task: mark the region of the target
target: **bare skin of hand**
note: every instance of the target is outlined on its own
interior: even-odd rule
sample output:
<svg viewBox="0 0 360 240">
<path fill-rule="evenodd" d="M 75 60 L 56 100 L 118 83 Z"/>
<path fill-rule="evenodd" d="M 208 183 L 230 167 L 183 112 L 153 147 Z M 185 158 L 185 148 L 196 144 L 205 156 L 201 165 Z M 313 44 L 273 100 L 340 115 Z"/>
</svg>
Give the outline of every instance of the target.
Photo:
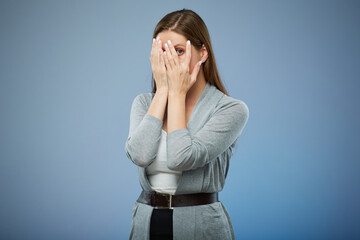
<svg viewBox="0 0 360 240">
<path fill-rule="evenodd" d="M 170 40 L 168 40 L 168 43 L 165 43 L 165 51 L 163 54 L 164 59 L 166 68 L 166 73 L 168 81 L 168 88 L 169 94 L 179 94 L 186 95 L 186 94 L 196 81 L 200 68 L 202 62 L 200 61 L 196 64 L 191 74 L 189 71 L 189 66 L 191 58 L 191 45 L 189 39 L 186 44 L 185 61 L 179 61 L 178 55 L 175 49 Z"/>
<path fill-rule="evenodd" d="M 164 61 L 161 41 L 158 37 L 157 40 L 153 39 L 153 41 L 150 59 L 152 67 L 152 70 L 157 89 L 149 108 L 147 114 L 151 115 L 163 121 L 168 95 L 168 83 L 166 74 L 166 70 Z"/>
<path fill-rule="evenodd" d="M 157 89 L 168 89 L 168 83 L 166 74 L 166 70 L 163 55 L 162 44 L 160 39 L 159 38 L 155 39 L 157 40 L 153 39 L 151 54 L 150 58 L 152 69 L 153 74 Z"/>
<path fill-rule="evenodd" d="M 166 68 L 166 72 L 168 81 L 168 117 L 167 128 L 168 134 L 178 129 L 186 128 L 186 112 L 185 105 L 186 95 L 188 91 L 193 85 L 196 81 L 200 68 L 202 62 L 200 61 L 196 64 L 191 73 L 189 71 L 189 66 L 191 58 L 191 46 L 190 41 L 187 41 L 186 48 L 185 57 L 185 61 L 180 61 L 173 45 L 169 39 L 165 46 L 165 51 L 163 54 Z"/>
</svg>

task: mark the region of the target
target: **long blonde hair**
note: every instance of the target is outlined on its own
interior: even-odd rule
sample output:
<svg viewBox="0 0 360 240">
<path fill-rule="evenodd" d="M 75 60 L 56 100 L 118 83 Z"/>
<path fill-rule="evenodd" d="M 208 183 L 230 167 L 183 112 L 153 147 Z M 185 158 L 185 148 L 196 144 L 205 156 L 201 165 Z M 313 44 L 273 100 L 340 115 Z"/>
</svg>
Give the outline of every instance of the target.
<svg viewBox="0 0 360 240">
<path fill-rule="evenodd" d="M 153 37 L 154 38 L 161 32 L 166 30 L 170 30 L 183 35 L 186 39 L 190 40 L 195 49 L 200 50 L 204 43 L 208 53 L 208 57 L 203 66 L 203 70 L 206 81 L 213 85 L 222 92 L 227 95 L 228 94 L 222 82 L 218 72 L 212 47 L 209 33 L 205 24 L 201 17 L 193 11 L 188 9 L 182 9 L 169 13 L 162 18 L 157 25 L 154 30 Z M 156 92 L 156 83 L 152 75 L 153 94 Z"/>
</svg>

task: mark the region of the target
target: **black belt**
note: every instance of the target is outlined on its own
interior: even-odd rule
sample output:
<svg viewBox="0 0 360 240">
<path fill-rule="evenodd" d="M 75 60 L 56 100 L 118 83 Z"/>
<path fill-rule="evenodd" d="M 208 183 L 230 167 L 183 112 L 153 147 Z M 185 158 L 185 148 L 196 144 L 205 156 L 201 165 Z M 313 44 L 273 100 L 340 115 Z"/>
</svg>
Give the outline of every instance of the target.
<svg viewBox="0 0 360 240">
<path fill-rule="evenodd" d="M 142 191 L 142 192 L 136 202 L 142 203 L 153 206 L 153 207 L 158 208 L 172 209 L 174 207 L 178 207 L 189 206 L 209 204 L 211 203 L 218 202 L 218 192 L 212 193 L 198 193 L 192 194 L 174 195 L 162 193 L 154 192 Z"/>
</svg>

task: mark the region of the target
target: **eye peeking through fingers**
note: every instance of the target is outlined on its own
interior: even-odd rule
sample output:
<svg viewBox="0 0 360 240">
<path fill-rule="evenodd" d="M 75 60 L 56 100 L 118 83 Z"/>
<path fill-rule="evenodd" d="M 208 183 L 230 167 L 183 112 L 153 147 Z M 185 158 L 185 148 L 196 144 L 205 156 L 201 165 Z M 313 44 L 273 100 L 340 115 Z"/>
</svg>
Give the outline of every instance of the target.
<svg viewBox="0 0 360 240">
<path fill-rule="evenodd" d="M 183 54 L 184 52 L 185 51 L 181 49 L 177 49 L 176 51 L 178 55 L 179 56 Z"/>
</svg>

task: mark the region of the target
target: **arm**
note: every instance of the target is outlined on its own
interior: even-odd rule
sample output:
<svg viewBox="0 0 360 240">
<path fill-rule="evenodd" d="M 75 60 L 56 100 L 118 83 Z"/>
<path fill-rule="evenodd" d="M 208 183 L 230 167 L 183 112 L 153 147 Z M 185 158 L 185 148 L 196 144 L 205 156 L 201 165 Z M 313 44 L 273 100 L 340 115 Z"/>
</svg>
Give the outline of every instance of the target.
<svg viewBox="0 0 360 240">
<path fill-rule="evenodd" d="M 198 131 L 193 137 L 186 128 L 178 129 L 168 134 L 167 139 L 168 161 L 168 167 L 173 170 L 179 170 L 181 171 L 193 169 L 204 166 L 223 152 L 239 137 L 248 119 L 249 111 L 247 105 L 241 101 L 234 101 L 222 107 L 210 118 L 203 128 Z"/>
<path fill-rule="evenodd" d="M 185 61 L 181 62 L 178 57 L 174 47 L 170 41 L 168 41 L 169 45 L 165 44 L 166 51 L 163 54 L 166 67 L 167 65 L 168 85 L 168 116 L 167 114 L 168 120 L 167 124 L 168 132 L 169 133 L 178 129 L 186 129 L 186 123 L 185 102 L 187 93 L 194 83 L 196 82 L 202 61 L 200 61 L 194 66 L 191 75 L 189 71 L 190 67 L 189 66 L 191 58 L 191 46 L 190 41 L 187 41 L 185 55 Z"/>
<path fill-rule="evenodd" d="M 186 94 L 176 93 L 169 92 L 168 107 L 167 109 L 168 113 L 168 122 L 167 126 L 168 130 L 168 134 L 178 129 L 182 129 L 182 128 L 186 129 L 186 119 L 185 106 Z"/>
<path fill-rule="evenodd" d="M 163 122 L 159 117 L 163 116 L 165 110 L 166 100 L 160 90 L 154 97 L 147 112 L 146 109 L 146 104 L 141 95 L 139 95 L 134 99 L 131 110 L 130 119 L 130 125 L 128 138 L 125 145 L 125 150 L 127 157 L 140 167 L 145 167 L 152 163 L 156 156 L 159 144 Z"/>
<path fill-rule="evenodd" d="M 163 57 L 162 55 L 161 42 L 158 37 L 157 40 L 153 39 L 151 54 L 150 58 L 152 67 L 153 74 L 156 84 L 157 90 L 147 111 L 146 109 L 147 105 L 140 95 L 136 97 L 132 105 L 130 120 L 130 126 L 129 135 L 125 145 L 125 151 L 129 159 L 130 159 L 137 165 L 141 167 L 145 167 L 152 163 L 156 156 L 161 135 L 161 131 L 163 123 L 163 119 L 167 101 L 168 87 L 166 75 L 166 70 Z"/>
</svg>

